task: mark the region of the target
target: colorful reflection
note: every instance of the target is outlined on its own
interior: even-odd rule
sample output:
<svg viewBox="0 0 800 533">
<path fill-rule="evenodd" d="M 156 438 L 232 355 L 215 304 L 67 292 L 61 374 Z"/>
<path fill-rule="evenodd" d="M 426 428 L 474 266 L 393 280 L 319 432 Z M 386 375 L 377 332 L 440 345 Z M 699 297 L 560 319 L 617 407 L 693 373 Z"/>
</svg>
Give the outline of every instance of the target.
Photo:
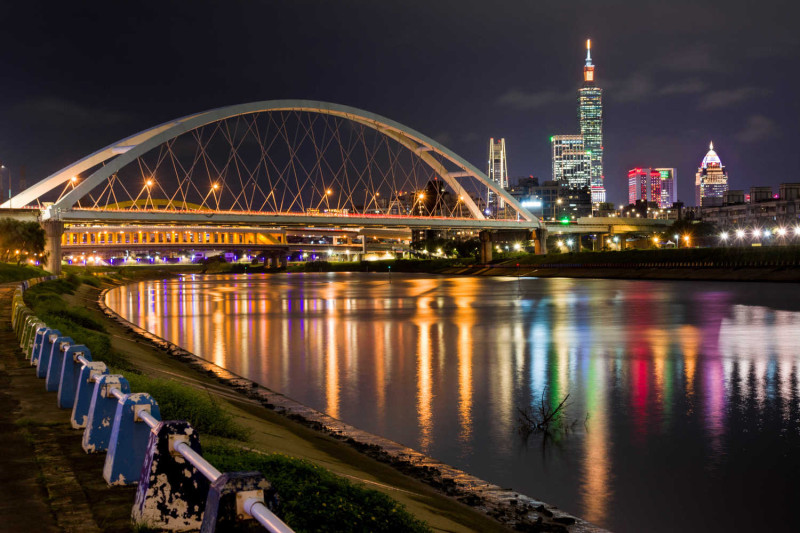
<svg viewBox="0 0 800 533">
<path fill-rule="evenodd" d="M 705 529 L 722 531 L 749 527 L 746 519 L 728 511 L 735 504 L 760 506 L 761 528 L 788 517 L 789 507 L 780 504 L 800 495 L 787 473 L 800 471 L 800 406 L 797 371 L 800 318 L 796 287 L 787 285 L 550 279 L 458 278 L 393 275 L 392 280 L 377 274 L 307 274 L 303 275 L 186 277 L 177 280 L 145 282 L 111 291 L 108 304 L 125 317 L 207 359 L 340 419 L 410 446 L 491 481 L 554 503 L 595 523 L 619 531 L 671 531 L 692 528 L 702 516 Z M 569 394 L 565 417 L 570 427 L 522 441 L 518 431 L 519 410 L 557 404 Z"/>
</svg>

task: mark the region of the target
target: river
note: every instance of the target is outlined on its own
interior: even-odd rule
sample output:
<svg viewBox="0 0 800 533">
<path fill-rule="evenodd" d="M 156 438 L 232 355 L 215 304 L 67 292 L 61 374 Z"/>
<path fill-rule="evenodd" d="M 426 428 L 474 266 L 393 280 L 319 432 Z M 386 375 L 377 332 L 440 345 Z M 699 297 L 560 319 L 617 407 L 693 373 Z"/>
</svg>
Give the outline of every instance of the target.
<svg viewBox="0 0 800 533">
<path fill-rule="evenodd" d="M 482 478 L 558 506 L 599 525 L 621 532 L 670 531 L 793 530 L 793 508 L 800 499 L 800 401 L 799 391 L 800 287 L 794 284 L 456 277 L 392 274 L 322 273 L 308 274 L 197 276 L 143 282 L 115 289 L 106 296 L 108 305 L 127 319 L 212 362 L 367 431 L 392 439 Z M 568 394 L 565 423 L 549 435 L 534 433 L 526 439 L 519 432 L 519 410 L 557 403 Z"/>
</svg>

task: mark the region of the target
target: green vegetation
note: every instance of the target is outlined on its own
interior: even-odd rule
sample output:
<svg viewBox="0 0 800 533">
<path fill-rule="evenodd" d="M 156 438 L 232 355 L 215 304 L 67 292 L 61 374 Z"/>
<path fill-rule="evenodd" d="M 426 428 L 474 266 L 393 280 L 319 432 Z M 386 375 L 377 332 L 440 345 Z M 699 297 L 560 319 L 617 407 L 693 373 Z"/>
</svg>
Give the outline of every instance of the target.
<svg viewBox="0 0 800 533">
<path fill-rule="evenodd" d="M 280 516 L 297 532 L 351 532 L 356 531 L 385 532 L 401 531 L 408 532 L 425 532 L 430 531 L 426 525 L 409 514 L 404 507 L 388 496 L 373 490 L 363 488 L 339 477 L 312 463 L 277 454 L 262 454 L 243 450 L 232 446 L 215 444 L 204 447 L 203 455 L 221 471 L 259 471 L 270 481 L 277 490 L 281 500 Z"/>
<path fill-rule="evenodd" d="M 247 430 L 235 422 L 232 416 L 221 407 L 214 397 L 207 393 L 175 381 L 149 377 L 134 373 L 125 373 L 133 392 L 147 392 L 157 401 L 163 420 L 188 420 L 201 435 L 206 434 L 240 440 L 247 440 L 248 436 Z"/>
<path fill-rule="evenodd" d="M 49 273 L 37 267 L 26 265 L 17 265 L 0 262 L 0 283 L 8 282 L 21 281 L 32 278 L 45 276 L 49 274 Z"/>
<path fill-rule="evenodd" d="M 36 254 L 40 254 L 44 251 L 45 241 L 45 232 L 38 222 L 31 221 L 27 222 L 20 221 L 9 218 L 2 218 L 0 221 L 0 254 L 5 262 L 14 259 L 18 264 L 28 256 L 32 257 Z"/>
</svg>

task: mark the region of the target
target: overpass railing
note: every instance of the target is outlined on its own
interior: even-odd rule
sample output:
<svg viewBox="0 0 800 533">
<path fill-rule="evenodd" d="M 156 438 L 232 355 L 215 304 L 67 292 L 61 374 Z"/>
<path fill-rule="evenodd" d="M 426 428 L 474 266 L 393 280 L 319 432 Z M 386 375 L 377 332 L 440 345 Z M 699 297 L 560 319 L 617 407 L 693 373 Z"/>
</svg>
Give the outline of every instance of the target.
<svg viewBox="0 0 800 533">
<path fill-rule="evenodd" d="M 12 300 L 12 326 L 25 356 L 36 369 L 37 377 L 44 379 L 46 390 L 56 392 L 57 406 L 71 411 L 70 421 L 73 428 L 82 431 L 82 447 L 88 453 L 106 453 L 103 476 L 109 486 L 138 485 L 132 512 L 132 522 L 149 527 L 175 531 L 194 529 L 210 533 L 218 527 L 244 526 L 255 521 L 272 533 L 289 533 L 293 530 L 272 512 L 277 506 L 277 494 L 260 472 L 221 472 L 203 458 L 197 431 L 186 421 L 162 421 L 157 401 L 146 393 L 131 393 L 129 384 L 123 375 L 110 373 L 106 363 L 93 360 L 89 348 L 44 323 L 24 302 L 23 293 L 34 284 L 59 278 L 51 276 L 22 282 L 15 290 Z"/>
</svg>

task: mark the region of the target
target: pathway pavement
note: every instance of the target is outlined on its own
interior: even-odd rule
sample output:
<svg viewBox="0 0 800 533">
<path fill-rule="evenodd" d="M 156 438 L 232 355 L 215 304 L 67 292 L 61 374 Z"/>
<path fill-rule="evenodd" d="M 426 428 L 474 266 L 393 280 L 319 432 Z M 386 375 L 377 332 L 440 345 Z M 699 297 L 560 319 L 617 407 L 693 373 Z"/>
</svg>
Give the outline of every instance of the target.
<svg viewBox="0 0 800 533">
<path fill-rule="evenodd" d="M 13 287 L 0 286 L 0 532 L 73 532 L 90 533 L 110 531 L 130 531 L 130 514 L 135 487 L 108 488 L 102 476 L 104 455 L 86 455 L 81 448 L 81 433 L 71 428 L 67 411 L 56 407 L 56 392 L 45 392 L 43 380 L 35 377 L 35 369 L 24 359 L 10 322 L 10 309 Z"/>
</svg>

